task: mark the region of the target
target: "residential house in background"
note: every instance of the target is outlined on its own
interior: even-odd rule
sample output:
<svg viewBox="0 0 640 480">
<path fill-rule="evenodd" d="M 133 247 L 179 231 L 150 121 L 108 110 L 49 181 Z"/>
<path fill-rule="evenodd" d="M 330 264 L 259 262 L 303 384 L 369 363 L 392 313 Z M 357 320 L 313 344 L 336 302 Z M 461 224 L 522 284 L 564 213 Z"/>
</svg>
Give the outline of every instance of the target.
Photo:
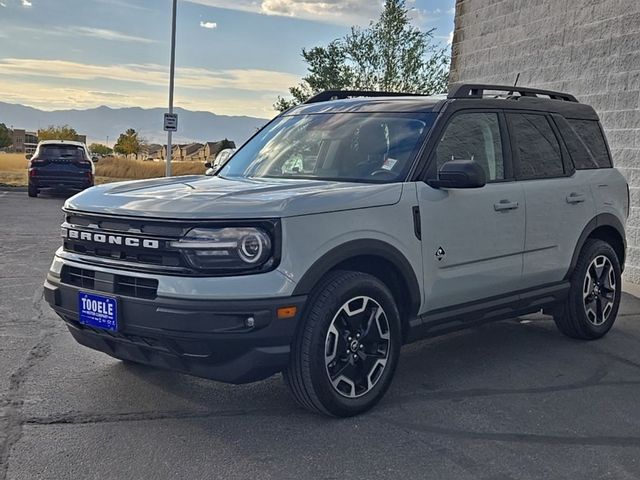
<svg viewBox="0 0 640 480">
<path fill-rule="evenodd" d="M 179 144 L 175 144 L 173 145 L 172 146 L 172 160 L 177 158 L 178 156 L 179 158 L 180 147 L 183 146 Z M 160 159 L 164 161 L 167 159 L 167 145 L 163 145 L 161 150 Z"/>
<path fill-rule="evenodd" d="M 163 146 L 159 144 L 149 144 L 142 147 L 142 158 L 146 160 L 160 160 L 162 156 L 162 152 Z"/>
<path fill-rule="evenodd" d="M 204 144 L 194 142 L 186 144 L 180 144 L 172 145 L 172 161 L 198 161 L 203 163 L 209 161 L 213 161 L 220 151 L 227 148 L 235 148 L 235 142 L 226 139 L 216 142 L 207 142 Z M 166 161 L 167 155 L 167 145 L 154 145 L 149 147 L 146 158 L 157 161 Z"/>
<path fill-rule="evenodd" d="M 204 144 L 204 162 L 215 160 L 217 154 L 226 148 L 236 148 L 236 145 L 234 141 L 226 139 L 216 142 L 208 142 Z"/>
<path fill-rule="evenodd" d="M 191 161 L 200 160 L 199 151 L 202 149 L 203 145 L 199 143 L 192 143 L 181 146 L 180 151 L 179 161 Z"/>
</svg>

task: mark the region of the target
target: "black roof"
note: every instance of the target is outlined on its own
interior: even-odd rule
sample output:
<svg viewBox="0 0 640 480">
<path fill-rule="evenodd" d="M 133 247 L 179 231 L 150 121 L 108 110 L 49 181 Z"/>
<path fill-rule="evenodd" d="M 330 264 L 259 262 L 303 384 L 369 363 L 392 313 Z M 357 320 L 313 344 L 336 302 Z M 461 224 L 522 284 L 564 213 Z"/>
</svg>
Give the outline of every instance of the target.
<svg viewBox="0 0 640 480">
<path fill-rule="evenodd" d="M 312 98 L 309 102 L 293 108 L 285 113 L 286 115 L 329 113 L 414 113 L 439 112 L 446 108 L 465 109 L 482 108 L 535 111 L 556 113 L 568 118 L 599 119 L 593 107 L 578 102 L 572 94 L 530 88 L 475 84 L 462 84 L 453 88 L 448 96 L 442 95 L 427 96 L 417 95 L 402 95 L 397 93 L 345 91 L 335 91 L 323 92 Z M 487 96 L 486 91 L 502 91 L 507 95 Z"/>
</svg>

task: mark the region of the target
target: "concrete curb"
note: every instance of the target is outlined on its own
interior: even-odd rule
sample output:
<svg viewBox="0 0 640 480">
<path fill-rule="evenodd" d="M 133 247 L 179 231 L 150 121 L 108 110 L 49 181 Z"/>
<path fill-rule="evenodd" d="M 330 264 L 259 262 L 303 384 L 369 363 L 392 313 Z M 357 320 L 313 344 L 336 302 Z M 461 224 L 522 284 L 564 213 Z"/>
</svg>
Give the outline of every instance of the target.
<svg viewBox="0 0 640 480">
<path fill-rule="evenodd" d="M 28 187 L 18 186 L 4 185 L 0 184 L 0 191 L 26 192 Z"/>
</svg>

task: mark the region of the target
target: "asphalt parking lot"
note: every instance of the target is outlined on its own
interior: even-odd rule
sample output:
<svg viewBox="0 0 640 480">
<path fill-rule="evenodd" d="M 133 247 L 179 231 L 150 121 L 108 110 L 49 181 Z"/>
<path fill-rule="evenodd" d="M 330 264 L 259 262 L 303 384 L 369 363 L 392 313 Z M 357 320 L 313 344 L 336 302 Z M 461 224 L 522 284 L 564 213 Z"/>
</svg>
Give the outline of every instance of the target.
<svg viewBox="0 0 640 480">
<path fill-rule="evenodd" d="M 551 319 L 540 316 L 509 320 L 404 347 L 400 365 L 391 389 L 378 407 L 362 417 L 339 420 L 312 415 L 297 407 L 279 376 L 251 385 L 233 386 L 138 366 L 130 366 L 77 345 L 42 298 L 42 282 L 60 238 L 62 197 L 27 198 L 26 192 L 0 191 L 0 422 L 0 479 L 159 479 L 163 478 L 278 479 L 424 478 L 441 479 L 635 479 L 640 478 L 640 300 L 626 293 L 617 323 L 608 337 L 596 342 L 577 342 L 559 335 Z"/>
</svg>

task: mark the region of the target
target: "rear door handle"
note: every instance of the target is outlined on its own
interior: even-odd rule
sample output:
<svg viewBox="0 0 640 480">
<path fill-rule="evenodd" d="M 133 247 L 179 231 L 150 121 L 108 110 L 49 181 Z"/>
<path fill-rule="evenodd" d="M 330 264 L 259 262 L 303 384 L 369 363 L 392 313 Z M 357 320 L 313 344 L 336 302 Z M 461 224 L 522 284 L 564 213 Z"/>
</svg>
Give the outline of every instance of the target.
<svg viewBox="0 0 640 480">
<path fill-rule="evenodd" d="M 494 203 L 494 210 L 497 211 L 501 211 L 517 209 L 519 205 L 518 202 L 512 202 L 508 199 L 504 199 L 497 203 Z"/>
<path fill-rule="evenodd" d="M 575 204 L 583 202 L 587 199 L 585 195 L 580 193 L 573 192 L 567 196 L 566 199 L 567 203 L 571 204 Z"/>
</svg>

